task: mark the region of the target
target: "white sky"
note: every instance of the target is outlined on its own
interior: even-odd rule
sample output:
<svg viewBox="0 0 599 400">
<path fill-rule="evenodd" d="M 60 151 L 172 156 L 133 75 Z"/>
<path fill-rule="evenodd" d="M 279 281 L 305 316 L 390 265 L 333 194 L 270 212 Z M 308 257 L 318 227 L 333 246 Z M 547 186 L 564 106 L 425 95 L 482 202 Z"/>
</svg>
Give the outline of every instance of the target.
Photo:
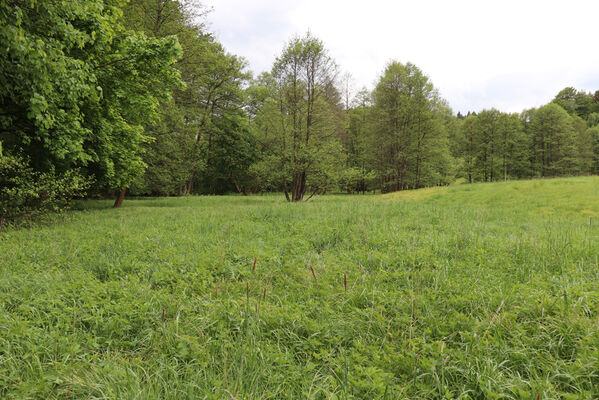
<svg viewBox="0 0 599 400">
<path fill-rule="evenodd" d="M 270 70 L 275 57 L 280 54 L 285 43 L 296 34 L 302 35 L 308 30 L 323 41 L 342 71 L 351 72 L 358 88 L 365 86 L 371 90 L 388 61 L 413 62 L 427 74 L 456 113 L 494 107 L 503 111 L 514 112 L 547 103 L 564 87 L 571 86 L 593 92 L 599 89 L 599 0 L 507 0 L 499 1 L 477 0 L 360 0 L 204 0 L 205 5 L 214 8 L 208 18 L 210 28 L 229 51 L 247 59 L 254 74 Z"/>
</svg>

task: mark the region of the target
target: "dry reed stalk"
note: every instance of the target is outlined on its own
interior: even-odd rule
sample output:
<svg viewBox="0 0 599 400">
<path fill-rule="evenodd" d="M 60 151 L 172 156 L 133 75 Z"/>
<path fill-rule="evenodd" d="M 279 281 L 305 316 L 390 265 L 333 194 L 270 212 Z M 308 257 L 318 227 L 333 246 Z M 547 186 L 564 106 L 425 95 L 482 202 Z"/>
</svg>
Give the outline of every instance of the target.
<svg viewBox="0 0 599 400">
<path fill-rule="evenodd" d="M 503 299 L 500 304 L 498 308 L 492 317 L 490 321 L 489 325 L 486 329 L 484 333 L 485 335 L 494 324 L 502 309 L 504 305 L 505 299 Z"/>
</svg>

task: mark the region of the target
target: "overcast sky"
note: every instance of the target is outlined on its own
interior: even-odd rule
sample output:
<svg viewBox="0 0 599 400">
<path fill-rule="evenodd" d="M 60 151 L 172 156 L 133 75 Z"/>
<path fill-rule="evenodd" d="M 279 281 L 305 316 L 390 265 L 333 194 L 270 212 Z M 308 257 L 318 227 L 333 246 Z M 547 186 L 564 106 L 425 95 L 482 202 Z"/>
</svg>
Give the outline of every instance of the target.
<svg viewBox="0 0 599 400">
<path fill-rule="evenodd" d="M 498 1 L 476 0 L 417 0 L 405 1 L 361 0 L 205 0 L 204 4 L 214 9 L 208 18 L 210 28 L 229 51 L 247 59 L 254 74 L 269 70 L 275 58 L 289 39 L 308 30 L 323 41 L 342 71 L 351 73 L 358 88 L 365 86 L 371 90 L 389 60 L 414 63 L 427 75 L 456 112 L 474 111 L 494 107 L 503 111 L 514 112 L 547 103 L 564 87 L 571 86 L 593 92 L 599 89 L 599 0 L 506 0 Z"/>
</svg>

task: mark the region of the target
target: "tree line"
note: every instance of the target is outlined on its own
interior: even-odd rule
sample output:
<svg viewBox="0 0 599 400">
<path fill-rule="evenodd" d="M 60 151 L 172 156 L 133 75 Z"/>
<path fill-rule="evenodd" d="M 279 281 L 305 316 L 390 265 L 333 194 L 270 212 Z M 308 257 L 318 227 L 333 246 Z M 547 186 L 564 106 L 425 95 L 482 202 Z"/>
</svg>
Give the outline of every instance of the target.
<svg viewBox="0 0 599 400">
<path fill-rule="evenodd" d="M 514 179 L 595 174 L 599 172 L 599 90 L 593 94 L 571 88 L 563 89 L 549 104 L 513 115 L 493 109 L 456 116 L 427 76 L 414 64 L 389 61 L 372 90 L 353 91 L 349 74 L 342 74 L 321 40 L 308 33 L 288 41 L 268 72 L 253 77 L 244 58 L 228 53 L 206 26 L 207 10 L 197 0 L 0 0 L 0 155 L 0 219 L 67 206 L 73 197 L 116 197 L 115 206 L 121 205 L 126 192 L 133 195 L 172 196 L 196 194 L 283 192 L 288 201 L 306 200 L 317 194 L 335 191 L 354 193 L 373 191 L 385 192 L 448 184 L 460 179 L 470 183 Z"/>
</svg>

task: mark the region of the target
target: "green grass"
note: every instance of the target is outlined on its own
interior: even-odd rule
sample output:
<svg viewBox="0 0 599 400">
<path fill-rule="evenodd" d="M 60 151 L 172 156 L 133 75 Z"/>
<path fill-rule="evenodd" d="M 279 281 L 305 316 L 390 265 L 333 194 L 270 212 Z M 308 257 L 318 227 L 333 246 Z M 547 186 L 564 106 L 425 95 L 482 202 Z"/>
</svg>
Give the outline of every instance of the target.
<svg viewBox="0 0 599 400">
<path fill-rule="evenodd" d="M 599 177 L 453 186 L 378 196 L 325 196 L 300 204 L 287 204 L 282 196 L 216 197 L 128 200 L 122 209 L 111 209 L 108 201 L 87 201 L 77 204 L 77 210 L 29 228 L 11 228 L 0 233 L 0 398 L 118 399 L 271 399 L 294 398 L 333 399 L 538 399 L 594 399 L 599 398 Z"/>
</svg>

